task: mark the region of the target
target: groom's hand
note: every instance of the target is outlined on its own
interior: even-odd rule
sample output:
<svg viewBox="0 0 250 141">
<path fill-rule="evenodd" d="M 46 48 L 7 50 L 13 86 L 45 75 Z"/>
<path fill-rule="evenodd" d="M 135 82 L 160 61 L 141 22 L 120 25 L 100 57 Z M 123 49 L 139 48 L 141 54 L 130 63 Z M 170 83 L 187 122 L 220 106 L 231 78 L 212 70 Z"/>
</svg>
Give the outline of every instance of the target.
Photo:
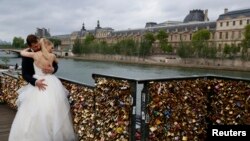
<svg viewBox="0 0 250 141">
<path fill-rule="evenodd" d="M 45 90 L 46 88 L 44 87 L 48 86 L 44 83 L 44 79 L 39 79 L 41 80 L 36 80 L 35 84 L 39 89 L 40 90 Z"/>
<path fill-rule="evenodd" d="M 43 69 L 42 71 L 46 74 L 52 74 L 54 72 L 54 68 L 52 66 L 48 66 L 44 68 Z"/>
</svg>

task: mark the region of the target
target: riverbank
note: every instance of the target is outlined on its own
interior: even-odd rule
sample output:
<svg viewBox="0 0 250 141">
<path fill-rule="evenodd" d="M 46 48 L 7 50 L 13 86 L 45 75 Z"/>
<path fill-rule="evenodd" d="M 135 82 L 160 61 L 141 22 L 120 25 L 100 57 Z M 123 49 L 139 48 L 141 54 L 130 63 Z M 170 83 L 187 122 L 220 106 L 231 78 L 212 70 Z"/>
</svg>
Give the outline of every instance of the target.
<svg viewBox="0 0 250 141">
<path fill-rule="evenodd" d="M 74 56 L 68 56 L 64 58 L 76 59 L 94 61 L 116 62 L 121 63 L 137 64 L 150 65 L 162 66 L 171 67 L 181 67 L 188 68 L 209 69 L 219 70 L 240 71 L 250 71 L 250 62 L 243 62 L 240 60 L 225 60 L 219 59 L 215 60 L 203 59 L 186 59 L 184 60 L 180 58 L 178 58 L 174 56 L 158 55 L 152 56 L 146 58 L 142 58 L 131 56 L 112 55 L 92 54 L 86 54 L 88 55 Z"/>
</svg>

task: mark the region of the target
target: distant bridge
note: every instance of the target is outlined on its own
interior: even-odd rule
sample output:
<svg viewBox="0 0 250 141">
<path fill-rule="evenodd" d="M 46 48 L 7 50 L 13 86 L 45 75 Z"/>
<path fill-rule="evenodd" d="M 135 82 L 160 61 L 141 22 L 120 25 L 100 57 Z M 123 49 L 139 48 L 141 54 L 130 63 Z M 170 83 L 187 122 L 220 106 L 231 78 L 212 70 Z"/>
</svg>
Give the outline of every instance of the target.
<svg viewBox="0 0 250 141">
<path fill-rule="evenodd" d="M 19 53 L 20 54 L 21 49 L 0 49 L 0 51 L 10 52 Z"/>
<path fill-rule="evenodd" d="M 18 57 L 20 57 L 20 53 L 21 49 L 0 49 L 0 51 L 7 52 L 5 53 L 10 54 L 10 52 L 17 54 Z"/>
<path fill-rule="evenodd" d="M 53 51 L 53 52 L 55 55 L 60 57 L 65 56 L 70 56 L 71 54 L 71 52 L 56 50 Z M 23 49 L 0 49 L 0 51 L 4 51 L 4 52 L 8 53 L 12 52 L 17 54 L 19 58 L 21 56 L 20 53 L 20 51 Z"/>
</svg>

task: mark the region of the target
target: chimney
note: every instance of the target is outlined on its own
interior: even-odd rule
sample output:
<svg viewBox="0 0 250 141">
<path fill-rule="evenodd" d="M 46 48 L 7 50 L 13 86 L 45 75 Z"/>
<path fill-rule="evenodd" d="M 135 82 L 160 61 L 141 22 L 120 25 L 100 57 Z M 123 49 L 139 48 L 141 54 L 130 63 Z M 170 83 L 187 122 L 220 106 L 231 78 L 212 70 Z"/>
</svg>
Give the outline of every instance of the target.
<svg viewBox="0 0 250 141">
<path fill-rule="evenodd" d="M 228 8 L 225 8 L 224 10 L 224 14 L 226 14 L 228 12 Z"/>
<path fill-rule="evenodd" d="M 208 10 L 207 8 L 204 12 L 204 21 L 209 21 L 208 16 Z"/>
</svg>

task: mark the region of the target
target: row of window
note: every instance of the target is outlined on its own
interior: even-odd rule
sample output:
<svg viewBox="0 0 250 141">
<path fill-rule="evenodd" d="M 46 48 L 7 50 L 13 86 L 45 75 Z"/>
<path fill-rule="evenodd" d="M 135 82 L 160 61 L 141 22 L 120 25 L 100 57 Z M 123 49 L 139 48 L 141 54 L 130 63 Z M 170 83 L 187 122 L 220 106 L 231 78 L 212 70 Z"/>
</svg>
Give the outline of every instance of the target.
<svg viewBox="0 0 250 141">
<path fill-rule="evenodd" d="M 217 33 L 219 34 L 219 39 L 241 39 L 242 35 L 242 32 L 240 31 L 231 31 L 229 32 L 221 32 Z M 183 35 L 179 34 L 179 39 L 184 41 L 191 40 L 192 40 L 192 34 L 187 35 Z M 178 40 L 178 35 L 170 35 L 170 41 L 177 40 Z M 215 38 L 214 37 L 213 33 L 212 35 L 211 33 L 211 39 Z"/>
<path fill-rule="evenodd" d="M 241 39 L 242 35 L 241 31 L 235 32 L 236 31 L 233 31 L 229 32 L 219 32 L 219 39 Z M 230 37 L 228 36 L 231 35 Z M 238 33 L 238 37 L 237 35 Z"/>
<path fill-rule="evenodd" d="M 238 20 L 240 21 L 233 21 L 232 20 L 232 25 L 235 26 L 236 24 L 236 22 L 239 22 L 239 25 L 242 25 L 243 24 L 243 20 Z M 231 22 L 229 21 L 226 22 L 220 22 L 220 27 L 224 26 L 223 25 L 223 23 L 225 23 L 227 27 L 228 25 L 229 27 L 229 25 Z M 247 19 L 247 20 L 246 24 L 250 24 L 250 19 Z"/>
</svg>

